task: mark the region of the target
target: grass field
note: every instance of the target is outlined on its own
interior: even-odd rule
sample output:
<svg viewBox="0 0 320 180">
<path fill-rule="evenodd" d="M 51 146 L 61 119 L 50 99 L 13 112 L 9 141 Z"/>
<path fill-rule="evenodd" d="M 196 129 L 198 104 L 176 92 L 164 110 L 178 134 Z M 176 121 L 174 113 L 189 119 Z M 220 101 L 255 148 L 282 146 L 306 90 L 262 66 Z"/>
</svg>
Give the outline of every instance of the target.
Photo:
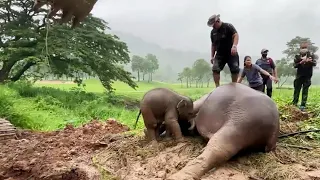
<svg viewBox="0 0 320 180">
<path fill-rule="evenodd" d="M 147 90 L 157 87 L 167 87 L 176 91 L 184 95 L 190 96 L 194 100 L 211 91 L 213 87 L 205 88 L 190 88 L 181 87 L 181 84 L 170 84 L 155 82 L 152 83 L 142 82 L 137 83 L 139 87 L 135 90 L 123 83 L 119 82 L 114 83 L 115 94 L 106 94 L 103 87 L 98 80 L 85 80 L 86 87 L 83 92 L 74 84 L 37 83 L 33 85 L 25 83 L 18 83 L 0 86 L 0 117 L 6 117 L 17 126 L 30 129 L 41 130 L 47 131 L 62 128 L 68 123 L 72 123 L 76 125 L 86 122 L 92 119 L 103 119 L 114 118 L 131 127 L 133 126 L 138 112 L 138 108 L 126 108 L 125 105 L 136 104 Z M 275 89 L 273 99 L 280 105 L 288 104 L 292 98 L 293 90 L 283 89 Z M 309 92 L 309 107 L 313 109 L 316 108 L 320 99 L 319 93 L 320 87 L 312 87 Z M 139 129 L 143 127 L 142 117 L 138 125 Z"/>
</svg>

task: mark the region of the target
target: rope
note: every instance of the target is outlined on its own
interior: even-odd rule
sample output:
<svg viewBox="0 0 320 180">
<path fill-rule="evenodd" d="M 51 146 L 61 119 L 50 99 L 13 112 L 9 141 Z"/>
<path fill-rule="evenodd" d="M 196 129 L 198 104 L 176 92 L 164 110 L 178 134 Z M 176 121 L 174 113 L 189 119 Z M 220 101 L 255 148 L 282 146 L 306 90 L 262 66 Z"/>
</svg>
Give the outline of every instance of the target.
<svg viewBox="0 0 320 180">
<path fill-rule="evenodd" d="M 48 42 L 49 29 L 50 27 L 49 19 L 47 16 L 46 21 L 46 30 L 45 43 L 45 47 L 46 53 L 45 60 L 50 69 L 51 69 L 50 66 L 49 57 Z"/>
</svg>

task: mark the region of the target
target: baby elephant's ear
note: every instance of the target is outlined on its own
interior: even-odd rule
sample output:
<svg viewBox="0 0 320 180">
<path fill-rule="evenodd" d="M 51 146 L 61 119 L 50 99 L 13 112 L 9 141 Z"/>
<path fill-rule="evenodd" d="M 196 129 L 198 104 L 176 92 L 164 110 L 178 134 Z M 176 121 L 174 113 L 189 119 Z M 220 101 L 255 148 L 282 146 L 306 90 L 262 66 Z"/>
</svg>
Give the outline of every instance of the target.
<svg viewBox="0 0 320 180">
<path fill-rule="evenodd" d="M 183 107 L 187 106 L 187 101 L 186 100 L 182 100 L 178 102 L 180 103 L 177 104 L 177 108 L 179 109 Z"/>
</svg>

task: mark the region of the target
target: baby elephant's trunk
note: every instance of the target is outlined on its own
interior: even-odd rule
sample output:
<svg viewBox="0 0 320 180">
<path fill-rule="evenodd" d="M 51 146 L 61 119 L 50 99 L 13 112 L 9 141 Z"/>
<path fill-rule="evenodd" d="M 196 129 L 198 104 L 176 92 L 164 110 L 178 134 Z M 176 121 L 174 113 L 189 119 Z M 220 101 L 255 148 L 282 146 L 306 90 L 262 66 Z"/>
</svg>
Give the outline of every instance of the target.
<svg viewBox="0 0 320 180">
<path fill-rule="evenodd" d="M 237 146 L 231 136 L 227 135 L 227 138 L 225 132 L 221 129 L 219 129 L 223 131 L 218 132 L 211 137 L 204 151 L 198 157 L 191 161 L 182 169 L 168 178 L 168 180 L 190 180 L 199 179 L 206 173 L 213 168 L 228 160 L 236 154 L 237 154 L 241 147 Z"/>
</svg>

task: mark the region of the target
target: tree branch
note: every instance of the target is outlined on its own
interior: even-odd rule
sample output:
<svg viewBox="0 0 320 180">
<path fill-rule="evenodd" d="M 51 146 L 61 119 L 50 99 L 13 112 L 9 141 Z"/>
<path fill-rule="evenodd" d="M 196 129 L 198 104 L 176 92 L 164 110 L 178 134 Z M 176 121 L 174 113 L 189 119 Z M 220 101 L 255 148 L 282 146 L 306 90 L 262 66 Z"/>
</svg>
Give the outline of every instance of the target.
<svg viewBox="0 0 320 180">
<path fill-rule="evenodd" d="M 23 67 L 23 68 L 19 70 L 16 74 L 17 75 L 15 75 L 11 78 L 10 78 L 12 82 L 18 81 L 25 72 L 26 71 L 31 67 L 35 65 L 37 63 L 33 62 L 29 61 L 31 62 L 27 62 Z"/>
</svg>

